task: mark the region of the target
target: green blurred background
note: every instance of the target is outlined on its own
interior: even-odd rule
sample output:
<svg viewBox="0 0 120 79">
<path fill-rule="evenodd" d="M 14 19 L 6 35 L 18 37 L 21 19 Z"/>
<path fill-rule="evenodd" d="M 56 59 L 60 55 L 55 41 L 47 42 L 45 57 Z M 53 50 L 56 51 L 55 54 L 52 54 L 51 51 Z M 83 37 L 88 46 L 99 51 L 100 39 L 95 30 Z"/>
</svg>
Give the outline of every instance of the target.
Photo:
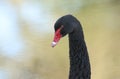
<svg viewBox="0 0 120 79">
<path fill-rule="evenodd" d="M 69 71 L 69 57 L 68 38 L 67 36 L 61 39 L 61 40 L 58 45 L 54 48 L 50 46 L 53 39 L 54 34 L 54 30 L 53 27 L 56 20 L 60 17 L 67 14 L 71 14 L 78 18 L 79 19 L 83 27 L 85 38 L 87 45 L 89 53 L 92 70 L 92 79 L 120 79 L 120 0 L 70 0 L 68 1 L 62 0 L 11 0 L 1 0 L 0 3 L 0 79 L 68 79 Z"/>
</svg>

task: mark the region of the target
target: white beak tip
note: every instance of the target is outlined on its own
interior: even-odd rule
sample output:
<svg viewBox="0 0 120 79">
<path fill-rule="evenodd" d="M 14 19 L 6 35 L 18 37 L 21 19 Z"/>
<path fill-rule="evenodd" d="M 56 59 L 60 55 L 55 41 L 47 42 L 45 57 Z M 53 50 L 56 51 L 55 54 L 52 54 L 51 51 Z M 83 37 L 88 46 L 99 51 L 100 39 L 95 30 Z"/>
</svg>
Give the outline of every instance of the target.
<svg viewBox="0 0 120 79">
<path fill-rule="evenodd" d="M 57 43 L 53 41 L 51 45 L 53 47 L 55 47 Z"/>
</svg>

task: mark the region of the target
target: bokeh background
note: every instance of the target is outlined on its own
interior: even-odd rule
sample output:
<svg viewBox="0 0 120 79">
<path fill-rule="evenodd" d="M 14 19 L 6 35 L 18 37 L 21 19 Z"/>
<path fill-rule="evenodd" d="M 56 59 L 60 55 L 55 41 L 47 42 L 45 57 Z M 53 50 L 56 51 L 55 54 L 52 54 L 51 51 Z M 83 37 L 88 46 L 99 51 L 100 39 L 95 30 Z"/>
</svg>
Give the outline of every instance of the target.
<svg viewBox="0 0 120 79">
<path fill-rule="evenodd" d="M 69 55 L 68 40 L 67 36 L 61 39 L 61 40 L 58 45 L 54 48 L 50 46 L 53 39 L 54 33 L 54 29 L 53 27 L 56 20 L 60 17 L 67 14 L 71 14 L 78 18 L 79 19 L 83 27 L 85 38 L 87 45 L 89 53 L 92 70 L 92 79 L 120 79 L 120 0 L 68 0 L 70 1 L 64 0 L 0 0 L 0 79 L 68 79 L 69 71 Z"/>
</svg>

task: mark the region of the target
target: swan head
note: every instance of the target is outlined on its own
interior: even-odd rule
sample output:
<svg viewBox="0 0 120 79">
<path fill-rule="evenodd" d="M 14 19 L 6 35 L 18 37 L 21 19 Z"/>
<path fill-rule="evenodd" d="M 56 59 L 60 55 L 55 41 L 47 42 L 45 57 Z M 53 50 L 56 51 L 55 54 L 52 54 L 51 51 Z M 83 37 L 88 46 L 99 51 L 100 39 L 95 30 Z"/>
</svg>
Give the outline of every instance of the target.
<svg viewBox="0 0 120 79">
<path fill-rule="evenodd" d="M 79 22 L 78 21 L 74 16 L 70 15 L 66 15 L 62 17 L 57 20 L 54 26 L 55 32 L 53 41 L 51 46 L 53 47 L 57 45 L 57 44 L 61 38 L 62 37 L 66 36 L 68 34 L 72 33 L 76 31 L 78 26 L 79 26 Z"/>
</svg>

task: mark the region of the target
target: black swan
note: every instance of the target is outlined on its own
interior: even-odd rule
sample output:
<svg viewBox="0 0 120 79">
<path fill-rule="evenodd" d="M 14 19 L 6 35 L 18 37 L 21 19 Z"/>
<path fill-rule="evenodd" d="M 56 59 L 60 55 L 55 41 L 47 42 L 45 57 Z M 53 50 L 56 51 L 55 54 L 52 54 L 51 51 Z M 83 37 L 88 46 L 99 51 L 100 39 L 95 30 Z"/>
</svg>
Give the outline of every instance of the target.
<svg viewBox="0 0 120 79">
<path fill-rule="evenodd" d="M 55 34 L 54 39 L 52 43 L 52 47 L 56 46 L 56 45 L 60 39 L 60 38 L 66 36 L 64 35 L 69 34 L 69 44 L 70 64 L 69 79 L 91 79 L 91 71 L 89 57 L 86 45 L 84 38 L 84 36 L 81 24 L 80 23 L 74 16 L 70 15 L 66 15 L 62 17 L 57 20 L 54 26 L 55 30 Z"/>
</svg>

